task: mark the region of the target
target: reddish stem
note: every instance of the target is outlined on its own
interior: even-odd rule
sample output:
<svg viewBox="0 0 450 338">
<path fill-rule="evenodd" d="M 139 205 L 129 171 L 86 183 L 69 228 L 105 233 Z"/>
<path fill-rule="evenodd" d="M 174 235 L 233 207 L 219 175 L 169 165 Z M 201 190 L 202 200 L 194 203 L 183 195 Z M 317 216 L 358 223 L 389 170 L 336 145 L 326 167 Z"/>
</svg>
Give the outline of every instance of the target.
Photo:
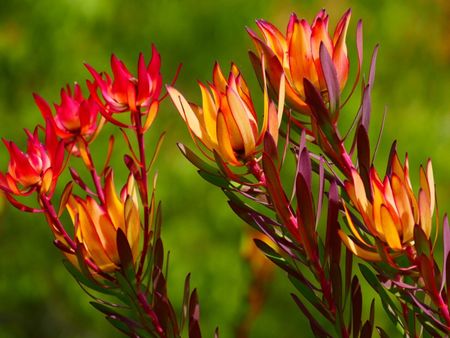
<svg viewBox="0 0 450 338">
<path fill-rule="evenodd" d="M 132 117 L 134 121 L 135 125 L 136 134 L 139 151 L 140 160 L 141 176 L 141 184 L 138 185 L 144 209 L 144 235 L 143 248 L 139 263 L 137 274 L 137 279 L 138 283 L 140 283 L 144 269 L 144 265 L 149 247 L 150 241 L 150 233 L 149 229 L 150 223 L 150 211 L 148 197 L 148 182 L 147 167 L 145 151 L 144 134 L 142 128 L 142 117 L 140 112 L 141 111 L 137 110 L 132 112 Z"/>
</svg>

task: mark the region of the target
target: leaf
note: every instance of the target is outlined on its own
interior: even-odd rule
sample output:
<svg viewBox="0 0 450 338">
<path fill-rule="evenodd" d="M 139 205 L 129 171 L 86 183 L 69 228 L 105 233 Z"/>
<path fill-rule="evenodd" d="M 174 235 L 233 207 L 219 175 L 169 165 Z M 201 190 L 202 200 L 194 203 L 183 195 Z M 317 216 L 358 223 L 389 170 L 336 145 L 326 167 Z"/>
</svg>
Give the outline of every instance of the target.
<svg viewBox="0 0 450 338">
<path fill-rule="evenodd" d="M 307 308 L 296 295 L 291 293 L 291 297 L 292 297 L 294 301 L 302 312 L 308 319 L 312 330 L 316 337 L 332 337 L 332 335 L 327 332 L 316 320 L 313 315 L 309 312 Z"/>
<path fill-rule="evenodd" d="M 338 235 L 339 225 L 338 221 L 339 207 L 339 197 L 338 192 L 337 185 L 335 180 L 333 180 L 330 185 L 328 196 L 328 204 L 327 221 L 326 234 L 325 245 L 326 255 L 331 265 L 335 264 L 339 264 L 340 260 L 341 250 L 341 242 Z"/>
<path fill-rule="evenodd" d="M 400 311 L 397 306 L 388 294 L 378 279 L 372 271 L 366 266 L 362 264 L 359 264 L 360 271 L 364 277 L 374 290 L 378 293 L 381 300 L 386 313 L 393 323 L 396 325 L 400 319 L 398 319 L 402 316 Z"/>
<path fill-rule="evenodd" d="M 362 314 L 362 298 L 361 287 L 357 276 L 354 276 L 352 280 L 351 287 L 351 300 L 350 298 L 351 306 L 351 310 L 353 330 L 353 334 L 355 338 L 360 331 L 362 322 L 361 318 Z"/>
<path fill-rule="evenodd" d="M 271 132 L 265 132 L 264 137 L 264 151 L 273 161 L 278 168 L 279 162 L 278 151 L 277 146 L 275 141 L 270 133 Z"/>
<path fill-rule="evenodd" d="M 450 271 L 448 270 L 450 262 L 450 228 L 448 220 L 447 214 L 444 215 L 443 224 L 443 263 L 444 261 L 442 276 L 443 276 L 442 281 L 442 283 L 440 289 L 440 293 L 443 289 L 445 284 L 447 285 L 446 290 L 450 298 L 450 291 L 449 293 L 450 283 Z"/>
<path fill-rule="evenodd" d="M 357 130 L 357 137 L 358 163 L 361 169 L 362 166 L 367 172 L 368 172 L 371 165 L 370 144 L 367 132 L 364 127 L 360 125 Z"/>
<path fill-rule="evenodd" d="M 373 88 L 375 78 L 376 62 L 379 47 L 378 43 L 375 47 L 373 52 L 370 66 L 368 83 L 371 88 Z"/>
<path fill-rule="evenodd" d="M 263 153 L 262 161 L 264 173 L 265 173 L 268 192 L 274 208 L 283 223 L 288 229 L 292 236 L 298 240 L 300 240 L 297 225 L 292 222 L 293 217 L 294 218 L 290 205 L 288 198 L 286 196 L 280 180 L 279 173 L 274 163 L 267 153 Z"/>
<path fill-rule="evenodd" d="M 200 338 L 202 337 L 200 328 L 199 324 L 200 314 L 200 308 L 198 300 L 198 297 L 196 289 L 194 289 L 191 295 L 189 303 L 189 338 Z"/>
<path fill-rule="evenodd" d="M 68 271 L 77 282 L 84 285 L 89 288 L 104 294 L 109 294 L 113 295 L 116 293 L 115 290 L 112 290 L 104 287 L 93 280 L 92 280 L 88 278 L 84 275 L 66 259 L 65 258 L 62 262 Z"/>
<path fill-rule="evenodd" d="M 208 182 L 216 186 L 224 189 L 228 189 L 230 186 L 230 182 L 224 177 L 220 175 L 208 172 L 201 170 L 198 171 L 198 172 L 202 178 L 206 180 Z"/>
<path fill-rule="evenodd" d="M 338 116 L 339 110 L 339 105 L 340 91 L 339 82 L 336 70 L 332 60 L 323 42 L 321 42 L 319 48 L 320 62 L 322 70 L 325 80 L 327 88 L 330 111 L 333 121 L 336 121 Z"/>
<path fill-rule="evenodd" d="M 134 273 L 133 261 L 133 257 L 131 249 L 126 236 L 121 228 L 117 228 L 116 243 L 120 260 L 121 270 L 126 276 L 131 277 Z"/>
<path fill-rule="evenodd" d="M 65 209 L 65 207 L 70 196 L 71 196 L 73 187 L 73 183 L 71 180 L 65 187 L 62 194 L 61 195 L 58 211 L 58 217 L 61 217 L 62 214 Z"/>
<path fill-rule="evenodd" d="M 185 323 L 188 318 L 189 301 L 190 291 L 190 273 L 185 277 L 184 289 L 182 305 L 182 308 L 180 322 L 180 331 L 182 331 L 184 327 Z"/>
<path fill-rule="evenodd" d="M 415 247 L 417 251 L 417 256 L 424 255 L 427 257 L 431 257 L 431 244 L 428 238 L 423 230 L 420 226 L 416 225 L 414 227 L 414 235 Z"/>
<path fill-rule="evenodd" d="M 288 277 L 291 282 L 295 287 L 309 303 L 313 306 L 327 319 L 331 322 L 334 322 L 333 316 L 325 306 L 325 304 L 314 292 L 310 287 L 301 281 L 292 277 L 290 274 Z"/>
</svg>

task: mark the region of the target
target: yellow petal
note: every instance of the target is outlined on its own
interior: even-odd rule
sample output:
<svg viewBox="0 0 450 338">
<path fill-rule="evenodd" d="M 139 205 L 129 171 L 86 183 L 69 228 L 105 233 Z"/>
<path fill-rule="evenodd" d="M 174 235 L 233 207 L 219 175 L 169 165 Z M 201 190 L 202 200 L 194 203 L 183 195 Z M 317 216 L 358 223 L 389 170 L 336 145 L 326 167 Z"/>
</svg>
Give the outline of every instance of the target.
<svg viewBox="0 0 450 338">
<path fill-rule="evenodd" d="M 217 120 L 216 122 L 217 116 L 217 108 L 210 94 L 204 85 L 200 83 L 200 87 L 202 94 L 202 98 L 203 114 L 205 129 L 214 147 L 217 145 Z"/>
<path fill-rule="evenodd" d="M 435 187 L 433 171 L 431 160 L 428 160 L 426 172 L 430 195 L 429 196 L 430 200 L 430 204 L 431 216 L 433 215 L 435 206 Z"/>
<path fill-rule="evenodd" d="M 191 106 L 181 94 L 174 87 L 167 86 L 167 90 L 172 100 L 180 114 L 193 134 L 202 141 L 205 145 L 210 144 L 209 139 L 205 132 L 204 128 L 197 115 L 194 111 Z"/>
<path fill-rule="evenodd" d="M 368 206 L 368 202 L 364 185 L 361 178 L 359 174 L 356 170 L 352 169 L 352 176 L 353 182 L 354 192 L 358 206 L 361 210 L 365 212 L 367 210 Z"/>
<path fill-rule="evenodd" d="M 246 157 L 251 155 L 255 149 L 255 137 L 253 133 L 249 119 L 251 113 L 235 91 L 231 88 L 228 88 L 227 93 L 227 99 L 232 113 L 235 121 L 238 127 L 243 143 Z"/>
<path fill-rule="evenodd" d="M 340 229 L 339 228 L 338 232 L 341 239 L 344 244 L 351 252 L 357 256 L 369 261 L 381 261 L 381 259 L 380 255 L 376 252 L 369 251 L 364 249 L 359 246 Z"/>
<path fill-rule="evenodd" d="M 110 217 L 115 228 L 116 229 L 120 227 L 122 228 L 124 209 L 123 205 L 116 193 L 113 178 L 113 172 L 111 171 L 108 175 L 105 180 L 105 197 L 106 209 Z"/>
<path fill-rule="evenodd" d="M 400 240 L 395 221 L 399 221 L 394 219 L 395 216 L 393 216 L 385 205 L 381 205 L 381 221 L 383 230 L 387 243 L 392 249 L 397 250 L 401 250 L 402 246 Z"/>
<path fill-rule="evenodd" d="M 350 228 L 350 229 L 356 238 L 365 245 L 369 247 L 373 246 L 369 244 L 361 237 L 361 236 L 359 232 L 355 226 L 347 208 L 344 202 L 344 208 L 348 224 Z"/>
<path fill-rule="evenodd" d="M 139 213 L 136 205 L 135 205 L 131 196 L 129 196 L 125 202 L 125 213 L 124 218 L 126 229 L 126 233 L 127 239 L 133 254 L 134 261 L 136 261 L 137 257 L 139 254 L 139 240 L 141 231 L 141 227 Z"/>
</svg>

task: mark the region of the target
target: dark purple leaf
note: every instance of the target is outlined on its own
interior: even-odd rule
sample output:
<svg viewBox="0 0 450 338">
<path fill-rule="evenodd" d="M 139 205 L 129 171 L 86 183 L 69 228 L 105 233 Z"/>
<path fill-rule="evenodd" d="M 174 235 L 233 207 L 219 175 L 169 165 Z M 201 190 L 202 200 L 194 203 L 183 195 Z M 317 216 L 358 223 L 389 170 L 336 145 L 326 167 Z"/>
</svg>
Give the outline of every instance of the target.
<svg viewBox="0 0 450 338">
<path fill-rule="evenodd" d="M 339 207 L 339 198 L 337 186 L 336 182 L 333 180 L 330 185 L 328 197 L 328 207 L 327 220 L 326 235 L 325 244 L 326 256 L 332 266 L 334 264 L 339 264 L 340 260 L 341 246 L 341 241 L 338 234 L 339 225 L 338 221 Z"/>
<path fill-rule="evenodd" d="M 354 276 L 351 285 L 351 310 L 352 318 L 353 332 L 353 336 L 356 337 L 360 331 L 362 322 L 361 318 L 362 314 L 362 298 L 361 287 L 357 276 Z"/>
<path fill-rule="evenodd" d="M 190 288 L 190 273 L 185 277 L 184 289 L 182 305 L 182 309 L 180 321 L 180 330 L 183 330 L 186 321 L 188 317 L 189 304 Z"/>
<path fill-rule="evenodd" d="M 264 137 L 264 152 L 269 156 L 275 164 L 277 167 L 279 164 L 279 162 L 277 145 L 271 134 L 269 132 L 265 132 Z"/>
<path fill-rule="evenodd" d="M 357 139 L 358 163 L 360 168 L 363 167 L 368 171 L 368 170 L 371 166 L 370 159 L 371 158 L 370 151 L 370 145 L 368 136 L 367 132 L 364 127 L 360 125 L 358 128 L 357 133 Z"/>
<path fill-rule="evenodd" d="M 298 231 L 297 225 L 292 222 L 294 217 L 290 205 L 290 203 L 285 193 L 281 183 L 278 170 L 275 165 L 271 158 L 265 153 L 263 153 L 262 161 L 263 165 L 263 169 L 265 174 L 268 192 L 274 208 L 283 223 L 288 229 L 291 234 L 298 240 L 300 239 Z"/>
<path fill-rule="evenodd" d="M 447 214 L 445 214 L 443 220 L 443 263 L 444 261 L 442 276 L 442 281 L 440 289 L 440 292 L 442 292 L 445 283 L 447 285 L 446 289 L 447 293 L 449 293 L 450 283 L 449 284 L 450 275 L 448 270 L 447 269 L 449 264 L 450 258 L 449 253 L 450 255 L 450 228 L 448 220 Z"/>
<path fill-rule="evenodd" d="M 336 70 L 330 55 L 329 54 L 325 46 L 322 41 L 319 48 L 320 62 L 322 70 L 325 80 L 327 88 L 330 112 L 333 117 L 332 119 L 336 122 L 339 108 L 340 89 Z"/>
<path fill-rule="evenodd" d="M 368 132 L 370 123 L 371 105 L 371 87 L 367 84 L 363 92 L 362 102 L 358 113 L 360 116 L 360 125 L 362 125 L 368 134 Z"/>
<path fill-rule="evenodd" d="M 196 289 L 194 289 L 191 295 L 189 302 L 189 338 L 200 338 L 202 337 L 199 323 L 200 317 L 200 308 L 198 300 L 198 297 Z"/>
<path fill-rule="evenodd" d="M 119 255 L 121 267 L 122 271 L 126 271 L 133 268 L 133 257 L 131 249 L 126 236 L 120 227 L 117 231 L 116 239 L 116 243 Z"/>
<path fill-rule="evenodd" d="M 322 97 L 320 93 L 317 89 L 308 79 L 304 78 L 303 82 L 305 94 L 305 100 L 311 110 L 313 116 L 317 122 L 321 127 L 326 126 L 330 126 L 331 124 L 330 115 L 328 110 L 323 101 Z"/>
<path fill-rule="evenodd" d="M 371 62 L 369 74 L 368 85 L 371 87 L 369 88 L 373 88 L 373 86 L 375 78 L 376 62 L 379 45 L 376 45 L 373 52 Z"/>
<path fill-rule="evenodd" d="M 385 176 L 389 176 L 390 177 L 392 173 L 392 167 L 394 156 L 396 155 L 397 151 L 397 141 L 394 141 L 391 146 L 389 155 L 387 163 L 386 171 Z"/>
</svg>

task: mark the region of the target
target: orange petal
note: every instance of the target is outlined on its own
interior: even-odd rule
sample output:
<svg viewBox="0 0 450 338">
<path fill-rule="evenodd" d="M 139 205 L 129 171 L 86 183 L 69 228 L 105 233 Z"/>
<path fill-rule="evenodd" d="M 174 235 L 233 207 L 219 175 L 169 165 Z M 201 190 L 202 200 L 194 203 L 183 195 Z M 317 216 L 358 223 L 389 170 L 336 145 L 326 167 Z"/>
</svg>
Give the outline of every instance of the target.
<svg viewBox="0 0 450 338">
<path fill-rule="evenodd" d="M 84 244 L 90 256 L 98 266 L 108 266 L 111 264 L 111 260 L 105 251 L 103 247 L 95 226 L 92 222 L 91 218 L 89 217 L 89 213 L 84 206 L 79 203 L 78 205 L 79 229 L 77 236 L 80 242 Z"/>
<path fill-rule="evenodd" d="M 398 214 L 401 220 L 403 236 L 402 241 L 404 243 L 411 241 L 413 237 L 414 227 L 414 217 L 412 211 L 411 206 L 406 188 L 402 184 L 399 177 L 394 174 L 391 180 L 392 184 L 392 188 L 395 201 L 395 204 L 397 208 Z"/>
<path fill-rule="evenodd" d="M 237 159 L 235 155 L 232 147 L 230 138 L 227 125 L 223 115 L 220 111 L 217 117 L 217 129 L 218 147 L 218 151 L 225 161 L 230 163 L 234 165 L 242 165 Z"/>
<path fill-rule="evenodd" d="M 382 204 L 381 209 L 381 222 L 386 241 L 389 246 L 390 247 L 395 250 L 401 250 L 402 248 L 399 235 L 397 229 L 396 220 L 398 223 L 399 219 L 395 219 L 395 216 L 391 214 L 386 206 Z"/>
<path fill-rule="evenodd" d="M 113 172 L 111 171 L 108 175 L 105 180 L 105 197 L 106 209 L 110 217 L 115 228 L 116 229 L 120 227 L 124 230 L 121 225 L 123 224 L 123 213 L 124 208 L 122 203 L 118 197 L 115 188 L 113 178 Z"/>
<path fill-rule="evenodd" d="M 288 54 L 289 58 L 290 76 L 295 88 L 304 95 L 303 82 L 303 78 L 310 80 L 313 84 L 317 86 L 318 82 L 317 74 L 311 52 L 311 39 L 310 32 L 306 32 L 305 27 L 298 22 L 296 22 L 292 27 L 292 33 L 290 37 Z"/>
<path fill-rule="evenodd" d="M 420 225 L 423 230 L 428 238 L 430 237 L 432 222 L 432 216 L 430 208 L 430 202 L 425 191 L 422 189 L 420 189 L 419 194 L 419 199 L 418 203 L 419 205 L 420 221 Z"/>
</svg>

